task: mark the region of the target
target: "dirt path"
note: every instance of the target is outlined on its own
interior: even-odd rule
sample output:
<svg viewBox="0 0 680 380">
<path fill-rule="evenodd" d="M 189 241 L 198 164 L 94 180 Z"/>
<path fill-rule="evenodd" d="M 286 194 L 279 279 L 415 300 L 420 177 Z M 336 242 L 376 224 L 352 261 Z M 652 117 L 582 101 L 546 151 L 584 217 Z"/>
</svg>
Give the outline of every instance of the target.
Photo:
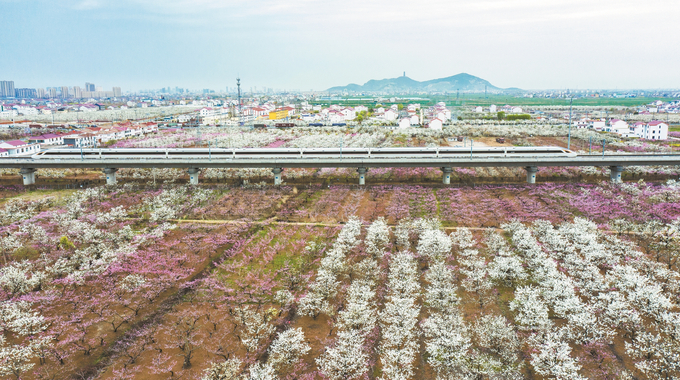
<svg viewBox="0 0 680 380">
<path fill-rule="evenodd" d="M 294 222 L 278 221 L 270 219 L 259 221 L 229 220 L 217 220 L 175 219 L 168 220 L 180 224 L 255 224 L 294 225 L 327 226 L 332 227 L 343 226 L 344 223 L 313 222 Z M 466 228 L 470 230 L 486 230 L 489 228 L 479 227 L 442 227 L 446 230 L 454 230 L 462 228 Z M 392 226 L 396 226 L 396 224 L 387 224 Z"/>
<path fill-rule="evenodd" d="M 260 221 L 228 220 L 206 220 L 184 219 L 170 219 L 168 221 L 180 224 L 241 224 L 264 225 L 282 225 L 323 226 L 334 227 L 343 226 L 345 223 L 309 222 L 294 222 L 278 221 L 271 219 Z M 442 227 L 443 230 L 456 230 L 464 228 L 473 231 L 485 231 L 491 229 L 488 227 L 471 227 L 460 226 L 456 227 Z M 605 233 L 609 233 L 618 234 L 618 231 L 608 230 L 601 230 Z M 637 235 L 637 232 L 623 232 L 620 234 L 629 235 Z M 500 232 L 504 229 L 498 228 L 492 228 L 496 231 Z M 396 224 L 387 224 L 390 226 L 396 226 Z"/>
</svg>

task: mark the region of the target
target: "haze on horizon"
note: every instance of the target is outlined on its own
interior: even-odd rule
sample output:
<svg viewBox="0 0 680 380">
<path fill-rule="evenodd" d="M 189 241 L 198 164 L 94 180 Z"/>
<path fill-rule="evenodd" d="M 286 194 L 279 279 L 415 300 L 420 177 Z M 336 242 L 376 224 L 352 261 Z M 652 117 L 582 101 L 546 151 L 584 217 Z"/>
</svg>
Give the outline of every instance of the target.
<svg viewBox="0 0 680 380">
<path fill-rule="evenodd" d="M 84 0 L 69 2 L 47 0 L 0 0 L 0 55 L 0 80 L 15 80 L 15 87 L 80 86 L 87 81 L 106 88 L 119 85 L 124 91 L 177 86 L 190 89 L 234 87 L 237 74 L 246 89 L 252 86 L 280 89 L 317 90 L 403 75 L 421 81 L 450 76 L 463 72 L 478 76 L 501 88 L 516 87 L 527 89 L 625 89 L 680 88 L 680 51 L 674 48 L 680 2 L 672 0 L 569 0 L 429 0 L 418 2 L 394 0 L 328 2 L 316 0 L 258 0 L 246 2 L 231 0 Z"/>
</svg>

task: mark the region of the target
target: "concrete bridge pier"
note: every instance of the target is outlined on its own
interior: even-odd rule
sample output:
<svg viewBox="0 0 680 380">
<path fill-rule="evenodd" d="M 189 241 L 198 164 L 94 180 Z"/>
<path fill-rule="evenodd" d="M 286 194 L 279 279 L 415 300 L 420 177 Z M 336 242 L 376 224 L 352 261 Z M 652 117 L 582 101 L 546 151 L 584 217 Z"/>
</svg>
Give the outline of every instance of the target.
<svg viewBox="0 0 680 380">
<path fill-rule="evenodd" d="M 189 168 L 188 171 L 188 173 L 190 177 L 190 184 L 193 185 L 198 185 L 199 181 L 198 182 L 199 176 L 200 168 Z"/>
<path fill-rule="evenodd" d="M 620 183 L 622 182 L 622 178 L 623 166 L 610 166 L 610 176 L 611 182 L 616 183 Z"/>
<path fill-rule="evenodd" d="M 368 170 L 366 167 L 359 167 L 357 170 L 359 174 L 359 185 L 365 185 L 365 176 Z"/>
<path fill-rule="evenodd" d="M 35 175 L 36 169 L 32 168 L 21 168 L 20 171 L 21 176 L 22 174 L 23 180 L 23 184 L 26 186 L 35 184 Z"/>
<path fill-rule="evenodd" d="M 106 168 L 105 167 L 104 172 L 106 176 L 106 184 L 109 185 L 115 185 L 117 181 L 116 178 L 116 172 L 119 170 L 116 168 Z"/>
<path fill-rule="evenodd" d="M 274 174 L 274 185 L 281 185 L 282 183 L 282 174 L 281 176 L 283 169 L 281 168 L 273 168 L 272 171 Z"/>
<path fill-rule="evenodd" d="M 452 168 L 450 167 L 442 167 L 441 169 L 443 173 L 443 184 L 449 185 L 452 171 Z"/>
<path fill-rule="evenodd" d="M 531 184 L 535 184 L 536 182 L 536 174 L 538 170 L 539 169 L 535 166 L 528 166 L 524 168 L 527 172 L 527 183 Z"/>
</svg>

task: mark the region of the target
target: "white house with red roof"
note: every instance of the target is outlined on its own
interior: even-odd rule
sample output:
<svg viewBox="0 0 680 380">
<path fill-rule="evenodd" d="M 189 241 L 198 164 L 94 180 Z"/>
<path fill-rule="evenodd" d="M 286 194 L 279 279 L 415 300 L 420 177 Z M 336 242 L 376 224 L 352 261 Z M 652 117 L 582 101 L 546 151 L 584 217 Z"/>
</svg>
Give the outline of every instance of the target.
<svg viewBox="0 0 680 380">
<path fill-rule="evenodd" d="M 35 143 L 31 143 L 25 142 L 21 140 L 12 140 L 8 141 L 0 142 L 0 148 L 7 150 L 9 156 L 15 156 L 30 155 L 38 153 L 40 150 L 40 144 Z"/>
<path fill-rule="evenodd" d="M 331 110 L 326 114 L 326 118 L 329 122 L 334 123 L 340 123 L 345 121 L 345 117 L 342 112 L 341 112 L 337 110 Z"/>
<path fill-rule="evenodd" d="M 616 132 L 622 130 L 626 129 L 630 129 L 628 123 L 622 120 L 618 119 L 610 119 L 609 126 L 605 127 L 605 131 L 607 132 L 611 132 L 618 133 Z"/>
<path fill-rule="evenodd" d="M 590 120 L 586 118 L 580 118 L 582 119 L 573 122 L 573 126 L 580 129 L 584 129 L 588 128 Z"/>
<path fill-rule="evenodd" d="M 78 132 L 74 131 L 66 134 L 63 137 L 65 145 L 69 145 L 75 148 L 82 148 L 97 147 L 97 140 L 95 134 L 87 132 Z"/>
<path fill-rule="evenodd" d="M 256 117 L 257 118 L 262 117 L 266 117 L 269 115 L 269 111 L 265 108 L 261 107 L 253 107 L 252 109 L 251 107 L 252 113 L 252 115 Z"/>
<path fill-rule="evenodd" d="M 154 122 L 146 122 L 148 123 L 143 123 L 139 125 L 142 127 L 143 134 L 154 133 L 158 132 L 158 124 Z"/>
<path fill-rule="evenodd" d="M 523 113 L 523 109 L 521 107 L 515 106 L 506 105 L 501 108 L 502 112 L 518 114 Z"/>
<path fill-rule="evenodd" d="M 602 120 L 591 120 L 589 123 L 588 127 L 589 129 L 593 129 L 597 131 L 601 131 L 605 129 L 606 125 L 606 121 Z"/>
<path fill-rule="evenodd" d="M 4 157 L 9 156 L 9 154 L 8 150 L 1 148 L 0 149 L 0 157 Z"/>
<path fill-rule="evenodd" d="M 28 138 L 29 143 L 36 143 L 44 145 L 59 145 L 63 144 L 63 136 L 55 134 L 43 134 L 45 135 L 35 136 Z"/>
<path fill-rule="evenodd" d="M 202 117 L 210 117 L 215 115 L 215 110 L 211 107 L 205 107 L 201 109 L 200 108 L 199 115 Z"/>
<path fill-rule="evenodd" d="M 395 109 L 390 108 L 384 112 L 384 119 L 388 121 L 393 121 L 397 120 L 398 115 L 398 111 L 393 110 Z"/>
<path fill-rule="evenodd" d="M 76 109 L 83 112 L 94 112 L 99 110 L 99 107 L 96 106 L 92 104 L 85 104 L 78 106 Z"/>
<path fill-rule="evenodd" d="M 347 120 L 354 120 L 356 117 L 356 112 L 354 109 L 347 107 L 339 111 L 344 115 L 344 119 Z"/>
<path fill-rule="evenodd" d="M 654 140 L 666 140 L 668 137 L 668 124 L 664 122 L 658 121 L 652 121 L 648 123 L 638 122 L 633 125 L 631 129 L 635 136 L 645 139 Z"/>
</svg>

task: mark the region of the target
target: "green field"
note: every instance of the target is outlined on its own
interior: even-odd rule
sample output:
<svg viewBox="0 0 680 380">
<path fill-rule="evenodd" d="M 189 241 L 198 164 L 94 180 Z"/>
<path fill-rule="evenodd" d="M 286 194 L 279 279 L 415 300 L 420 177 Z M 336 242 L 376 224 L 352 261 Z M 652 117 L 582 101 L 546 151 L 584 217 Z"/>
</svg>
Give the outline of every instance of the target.
<svg viewBox="0 0 680 380">
<path fill-rule="evenodd" d="M 455 94 L 447 95 L 430 95 L 393 96 L 398 100 L 394 102 L 385 100 L 380 103 L 384 105 L 398 104 L 419 103 L 424 106 L 434 105 L 438 102 L 445 102 L 447 106 L 488 106 L 492 104 L 501 105 L 506 104 L 524 106 L 568 106 L 570 101 L 566 99 L 540 98 L 532 98 L 516 97 L 509 95 L 502 95 L 490 94 L 486 96 L 483 94 L 460 94 L 458 98 Z M 574 99 L 573 106 L 591 106 L 595 107 L 600 106 L 616 106 L 635 107 L 647 104 L 653 101 L 660 100 L 666 102 L 674 99 L 669 98 L 665 98 L 637 97 L 639 98 L 596 98 Z M 355 95 L 350 97 L 314 102 L 314 104 L 326 106 L 333 104 L 337 104 L 349 106 L 357 106 L 362 105 L 369 106 L 373 106 L 377 103 L 372 98 L 366 97 L 359 99 Z M 407 98 L 412 97 L 424 98 L 428 100 L 413 101 L 399 98 Z M 391 96 L 383 96 L 383 99 L 388 98 Z"/>
</svg>

